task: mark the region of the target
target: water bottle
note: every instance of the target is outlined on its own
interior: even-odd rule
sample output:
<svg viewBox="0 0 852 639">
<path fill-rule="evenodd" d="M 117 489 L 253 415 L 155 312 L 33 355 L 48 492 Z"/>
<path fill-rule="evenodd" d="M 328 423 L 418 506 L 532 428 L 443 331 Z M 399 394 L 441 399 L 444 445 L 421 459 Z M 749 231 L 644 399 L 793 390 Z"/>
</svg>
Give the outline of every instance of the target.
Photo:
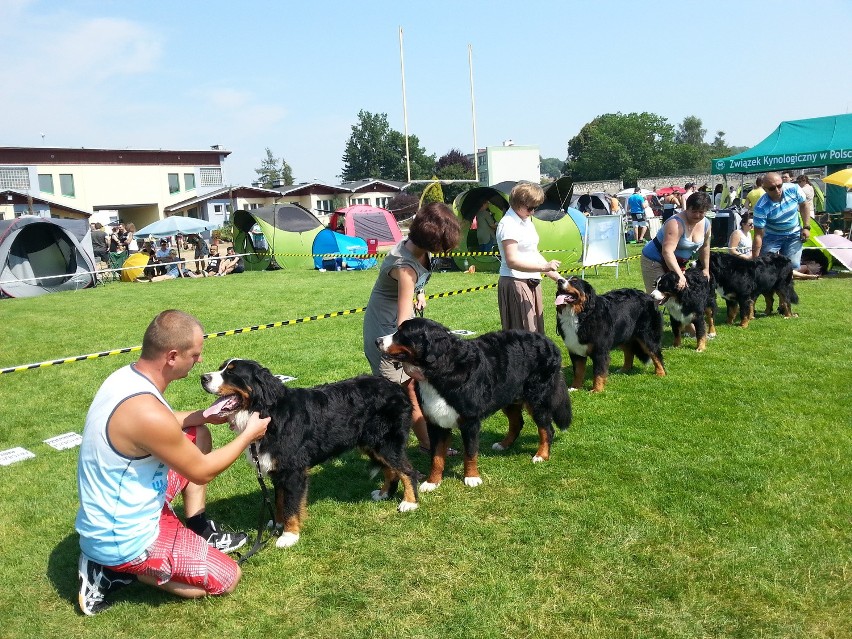
<svg viewBox="0 0 852 639">
<path fill-rule="evenodd" d="M 464 270 L 467 270 L 469 267 L 469 263 L 467 257 L 465 257 L 464 262 Z"/>
</svg>

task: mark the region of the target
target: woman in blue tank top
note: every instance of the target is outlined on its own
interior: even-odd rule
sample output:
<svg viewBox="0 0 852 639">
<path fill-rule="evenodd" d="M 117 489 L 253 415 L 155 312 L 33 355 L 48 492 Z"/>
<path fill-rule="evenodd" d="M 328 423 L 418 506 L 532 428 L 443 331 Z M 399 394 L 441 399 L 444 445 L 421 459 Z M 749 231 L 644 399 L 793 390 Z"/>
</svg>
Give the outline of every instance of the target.
<svg viewBox="0 0 852 639">
<path fill-rule="evenodd" d="M 652 241 L 646 244 L 642 252 L 641 261 L 641 269 L 646 292 L 650 293 L 654 288 L 656 280 L 666 272 L 671 271 L 679 273 L 678 290 L 687 286 L 684 274 L 687 262 L 697 253 L 699 265 L 705 275 L 709 279 L 710 230 L 711 224 L 704 216 L 711 206 L 710 196 L 703 192 L 696 192 L 689 196 L 686 205 L 686 210 L 678 213 L 669 218 Z"/>
</svg>

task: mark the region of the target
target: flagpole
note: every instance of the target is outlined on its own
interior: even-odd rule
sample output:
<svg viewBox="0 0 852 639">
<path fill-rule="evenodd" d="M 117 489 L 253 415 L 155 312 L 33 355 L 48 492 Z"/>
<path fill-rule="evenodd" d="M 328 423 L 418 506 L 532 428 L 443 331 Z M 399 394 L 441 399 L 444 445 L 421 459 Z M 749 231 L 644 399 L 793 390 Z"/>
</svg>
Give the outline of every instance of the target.
<svg viewBox="0 0 852 639">
<path fill-rule="evenodd" d="M 409 148 L 408 122 L 407 117 L 406 87 L 405 82 L 404 60 L 403 47 L 403 29 L 399 26 L 399 35 L 400 57 L 402 85 L 403 114 L 404 118 L 405 149 L 406 153 L 407 178 L 409 183 L 411 182 L 410 155 Z"/>
</svg>

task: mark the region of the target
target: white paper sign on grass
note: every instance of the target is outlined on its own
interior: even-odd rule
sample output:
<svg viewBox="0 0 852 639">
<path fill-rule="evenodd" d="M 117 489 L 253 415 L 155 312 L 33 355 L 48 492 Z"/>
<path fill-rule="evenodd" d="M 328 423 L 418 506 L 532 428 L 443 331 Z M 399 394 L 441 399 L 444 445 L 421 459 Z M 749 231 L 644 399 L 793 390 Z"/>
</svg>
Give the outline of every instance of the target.
<svg viewBox="0 0 852 639">
<path fill-rule="evenodd" d="M 465 336 L 473 335 L 476 333 L 475 332 L 464 329 L 454 329 L 456 330 L 452 330 L 449 332 L 456 335 Z"/>
<path fill-rule="evenodd" d="M 70 432 L 64 434 L 52 437 L 42 441 L 46 444 L 57 450 L 66 450 L 80 445 L 82 441 L 81 434 Z"/>
<path fill-rule="evenodd" d="M 298 378 L 286 375 L 275 375 L 275 377 L 279 379 L 282 383 L 286 383 L 292 381 L 294 381 Z"/>
<path fill-rule="evenodd" d="M 28 459 L 34 458 L 35 456 L 32 452 L 20 447 L 0 451 L 0 466 L 7 466 L 14 463 Z"/>
</svg>

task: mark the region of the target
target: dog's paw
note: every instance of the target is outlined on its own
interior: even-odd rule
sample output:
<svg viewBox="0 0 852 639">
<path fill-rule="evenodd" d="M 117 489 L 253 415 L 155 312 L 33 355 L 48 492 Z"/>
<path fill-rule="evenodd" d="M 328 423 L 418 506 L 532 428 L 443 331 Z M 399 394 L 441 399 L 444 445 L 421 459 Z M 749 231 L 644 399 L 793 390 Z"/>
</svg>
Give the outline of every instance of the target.
<svg viewBox="0 0 852 639">
<path fill-rule="evenodd" d="M 420 484 L 419 489 L 422 492 L 431 492 L 437 489 L 440 483 L 432 483 L 427 481 Z"/>
<path fill-rule="evenodd" d="M 482 478 L 478 476 L 471 477 L 464 477 L 464 484 L 468 487 L 475 487 L 480 486 L 483 482 Z"/>
<path fill-rule="evenodd" d="M 532 463 L 534 464 L 547 461 L 547 459 L 538 455 L 534 455 L 532 458 Z"/>
<path fill-rule="evenodd" d="M 276 540 L 276 547 L 281 548 L 286 548 L 291 547 L 297 543 L 300 537 L 298 533 L 285 532 Z"/>
<path fill-rule="evenodd" d="M 501 444 L 501 443 L 497 442 L 492 445 L 492 449 L 496 451 L 504 451 L 508 449 Z"/>
<path fill-rule="evenodd" d="M 388 494 L 378 489 L 371 492 L 371 497 L 373 501 L 383 501 L 388 499 Z"/>
<path fill-rule="evenodd" d="M 409 512 L 417 509 L 419 504 L 415 502 L 401 501 L 397 508 L 398 512 Z"/>
</svg>

